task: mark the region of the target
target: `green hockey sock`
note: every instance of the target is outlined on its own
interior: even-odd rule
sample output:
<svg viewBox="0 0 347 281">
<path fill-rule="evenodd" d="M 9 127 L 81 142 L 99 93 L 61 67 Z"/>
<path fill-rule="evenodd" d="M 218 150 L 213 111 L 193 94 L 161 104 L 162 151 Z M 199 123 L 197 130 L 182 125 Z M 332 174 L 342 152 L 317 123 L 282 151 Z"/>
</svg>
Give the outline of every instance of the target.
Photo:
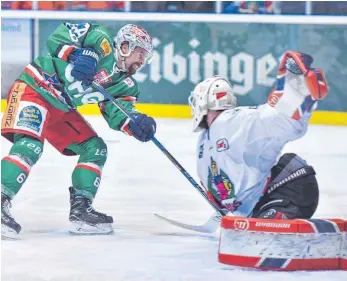
<svg viewBox="0 0 347 281">
<path fill-rule="evenodd" d="M 22 186 L 25 182 L 29 174 L 31 167 L 37 162 L 41 155 L 43 150 L 43 144 L 38 140 L 31 137 L 17 134 L 14 139 L 15 139 L 14 143 L 10 151 L 9 155 L 3 158 L 1 162 L 1 175 L 2 193 L 12 198 L 16 195 Z"/>
<path fill-rule="evenodd" d="M 94 137 L 82 143 L 69 145 L 68 149 L 74 151 L 78 155 L 80 155 L 80 157 L 72 175 L 72 184 L 75 189 L 75 195 L 81 195 L 90 199 L 93 200 L 97 192 L 101 180 L 102 168 L 106 162 L 107 156 L 107 147 L 103 140 L 99 137 Z"/>
</svg>

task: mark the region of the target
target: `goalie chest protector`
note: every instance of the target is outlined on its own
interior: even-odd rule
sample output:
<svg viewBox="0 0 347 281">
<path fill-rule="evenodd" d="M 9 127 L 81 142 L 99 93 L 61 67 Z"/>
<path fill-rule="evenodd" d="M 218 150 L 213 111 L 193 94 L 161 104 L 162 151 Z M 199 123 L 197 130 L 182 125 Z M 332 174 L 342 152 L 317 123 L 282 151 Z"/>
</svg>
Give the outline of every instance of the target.
<svg viewBox="0 0 347 281">
<path fill-rule="evenodd" d="M 222 218 L 218 258 L 220 263 L 236 266 L 256 268 L 266 270 L 281 270 L 285 271 L 306 270 L 347 270 L 347 221 L 339 219 L 313 219 L 305 220 L 301 219 L 289 220 L 276 220 L 227 216 Z"/>
</svg>

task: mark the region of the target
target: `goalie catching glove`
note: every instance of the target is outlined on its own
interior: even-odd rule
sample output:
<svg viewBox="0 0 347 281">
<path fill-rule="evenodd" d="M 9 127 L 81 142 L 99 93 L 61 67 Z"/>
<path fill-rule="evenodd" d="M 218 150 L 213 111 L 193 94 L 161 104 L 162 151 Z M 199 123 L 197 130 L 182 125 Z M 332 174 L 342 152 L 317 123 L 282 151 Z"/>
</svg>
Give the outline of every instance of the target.
<svg viewBox="0 0 347 281">
<path fill-rule="evenodd" d="M 317 107 L 317 101 L 325 98 L 328 93 L 328 88 L 326 79 L 322 70 L 310 67 L 313 61 L 312 57 L 306 54 L 293 51 L 287 51 L 284 55 L 281 61 L 277 75 L 277 79 L 275 88 L 268 98 L 268 104 L 276 109 L 280 112 L 296 120 L 302 119 L 303 114 L 312 112 Z"/>
</svg>

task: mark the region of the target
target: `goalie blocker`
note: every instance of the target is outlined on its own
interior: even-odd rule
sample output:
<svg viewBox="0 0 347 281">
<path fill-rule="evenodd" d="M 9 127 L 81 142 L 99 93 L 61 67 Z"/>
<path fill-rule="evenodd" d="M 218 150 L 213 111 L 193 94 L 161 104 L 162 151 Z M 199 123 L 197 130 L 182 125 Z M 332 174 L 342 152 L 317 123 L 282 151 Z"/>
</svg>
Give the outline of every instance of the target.
<svg viewBox="0 0 347 281">
<path fill-rule="evenodd" d="M 301 219 L 287 220 L 275 220 L 254 218 L 234 217 L 227 216 L 222 218 L 220 240 L 218 257 L 220 262 L 229 265 L 262 269 L 267 270 L 293 271 L 298 270 L 347 270 L 347 222 L 340 219 L 313 219 L 305 220 Z"/>
</svg>

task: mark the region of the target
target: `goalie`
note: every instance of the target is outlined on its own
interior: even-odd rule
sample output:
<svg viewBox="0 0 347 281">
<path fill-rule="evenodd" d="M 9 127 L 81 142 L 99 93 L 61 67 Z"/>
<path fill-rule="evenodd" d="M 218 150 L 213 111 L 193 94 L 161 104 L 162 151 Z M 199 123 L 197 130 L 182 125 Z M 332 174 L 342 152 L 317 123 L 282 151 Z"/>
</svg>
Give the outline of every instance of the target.
<svg viewBox="0 0 347 281">
<path fill-rule="evenodd" d="M 197 146 L 197 157 L 198 175 L 209 196 L 210 200 L 220 207 L 227 210 L 237 216 L 261 218 L 290 219 L 312 217 L 317 207 L 319 196 L 318 186 L 313 167 L 308 165 L 304 159 L 293 153 L 287 153 L 281 156 L 281 150 L 287 142 L 295 140 L 303 136 L 306 132 L 308 123 L 312 112 L 317 107 L 317 101 L 325 98 L 327 94 L 327 83 L 321 69 L 310 68 L 313 61 L 312 56 L 292 51 L 287 51 L 280 64 L 275 88 L 268 98 L 267 103 L 259 106 L 247 107 L 237 107 L 237 102 L 229 82 L 221 77 L 208 78 L 196 86 L 189 99 L 193 115 L 193 132 L 202 131 Z"/>
</svg>

